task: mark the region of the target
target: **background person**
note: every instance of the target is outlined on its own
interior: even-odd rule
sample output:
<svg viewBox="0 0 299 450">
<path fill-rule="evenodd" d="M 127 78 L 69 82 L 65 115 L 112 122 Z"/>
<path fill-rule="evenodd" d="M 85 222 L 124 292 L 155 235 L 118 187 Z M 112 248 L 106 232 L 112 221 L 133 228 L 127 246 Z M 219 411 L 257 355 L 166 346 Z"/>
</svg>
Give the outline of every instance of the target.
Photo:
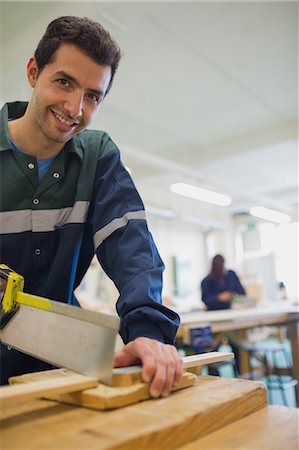
<svg viewBox="0 0 299 450">
<path fill-rule="evenodd" d="M 227 309 L 231 308 L 232 301 L 235 294 L 242 295 L 247 295 L 236 273 L 232 270 L 227 270 L 225 267 L 225 261 L 222 255 L 218 254 L 212 259 L 211 270 L 209 274 L 202 280 L 201 285 L 202 299 L 208 310 L 214 310 Z"/>
<path fill-rule="evenodd" d="M 222 255 L 218 254 L 213 257 L 211 266 L 211 270 L 208 276 L 203 279 L 201 283 L 202 299 L 208 310 L 218 310 L 231 308 L 232 301 L 234 295 L 246 295 L 245 289 L 243 288 L 237 275 L 233 270 L 227 270 L 225 267 L 225 261 Z M 240 372 L 240 352 L 236 345 L 229 340 L 229 344 L 234 352 L 237 371 Z M 213 368 L 209 368 L 209 374 L 216 376 L 217 372 L 213 372 Z"/>
</svg>

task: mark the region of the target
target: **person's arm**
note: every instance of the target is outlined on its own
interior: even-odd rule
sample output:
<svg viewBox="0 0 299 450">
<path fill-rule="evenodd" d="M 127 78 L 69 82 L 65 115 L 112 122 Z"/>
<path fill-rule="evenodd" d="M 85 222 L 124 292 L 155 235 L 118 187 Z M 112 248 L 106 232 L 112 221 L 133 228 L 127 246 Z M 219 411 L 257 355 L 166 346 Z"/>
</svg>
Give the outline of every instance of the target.
<svg viewBox="0 0 299 450">
<path fill-rule="evenodd" d="M 182 375 L 182 362 L 173 344 L 180 321 L 177 314 L 162 305 L 161 297 L 163 264 L 152 238 L 148 230 L 143 204 L 129 175 L 122 165 L 120 161 L 118 152 L 112 152 L 101 159 L 97 172 L 95 185 L 94 196 L 91 207 L 91 215 L 96 253 L 103 268 L 108 275 L 114 282 L 120 294 L 117 304 L 117 310 L 121 320 L 120 334 L 126 346 L 115 358 L 115 365 L 120 366 L 130 364 L 143 363 L 143 378 L 151 381 L 151 392 L 153 396 L 167 395 L 174 383 L 178 383 Z"/>
<path fill-rule="evenodd" d="M 231 296 L 229 292 L 215 293 L 212 289 L 208 277 L 206 277 L 202 282 L 201 284 L 202 298 L 203 303 L 206 305 L 208 310 L 214 310 L 225 309 L 230 307 L 230 304 Z"/>
<path fill-rule="evenodd" d="M 233 283 L 233 293 L 235 293 L 241 295 L 246 295 L 246 292 L 239 279 L 237 275 L 234 271 L 231 271 L 232 275 Z"/>
</svg>

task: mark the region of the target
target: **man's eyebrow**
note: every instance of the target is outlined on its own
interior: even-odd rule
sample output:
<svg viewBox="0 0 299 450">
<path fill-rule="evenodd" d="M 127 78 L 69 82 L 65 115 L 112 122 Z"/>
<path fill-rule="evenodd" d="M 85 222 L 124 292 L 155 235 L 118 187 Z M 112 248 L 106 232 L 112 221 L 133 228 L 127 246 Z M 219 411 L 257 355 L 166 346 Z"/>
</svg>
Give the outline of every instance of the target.
<svg viewBox="0 0 299 450">
<path fill-rule="evenodd" d="M 76 78 L 64 71 L 57 71 L 55 75 L 66 79 L 69 81 L 70 81 L 76 85 L 76 86 L 80 87 L 80 84 Z M 91 93 L 93 93 L 101 97 L 105 95 L 104 94 L 103 91 L 97 89 L 89 88 L 86 90 Z"/>
</svg>

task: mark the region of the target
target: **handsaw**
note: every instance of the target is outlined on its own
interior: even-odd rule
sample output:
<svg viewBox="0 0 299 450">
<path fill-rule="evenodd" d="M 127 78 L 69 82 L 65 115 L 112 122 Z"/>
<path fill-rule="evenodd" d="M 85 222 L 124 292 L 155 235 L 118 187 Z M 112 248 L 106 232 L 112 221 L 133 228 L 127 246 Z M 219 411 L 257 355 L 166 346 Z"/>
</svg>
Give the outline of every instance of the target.
<svg viewBox="0 0 299 450">
<path fill-rule="evenodd" d="M 0 319 L 0 342 L 27 354 L 59 367 L 64 367 L 84 375 L 95 377 L 104 383 L 111 384 L 115 342 L 119 327 L 119 317 L 87 310 L 23 292 L 24 284 L 24 278 L 2 263 L 0 267 L 0 296 L 1 300 Z"/>
</svg>

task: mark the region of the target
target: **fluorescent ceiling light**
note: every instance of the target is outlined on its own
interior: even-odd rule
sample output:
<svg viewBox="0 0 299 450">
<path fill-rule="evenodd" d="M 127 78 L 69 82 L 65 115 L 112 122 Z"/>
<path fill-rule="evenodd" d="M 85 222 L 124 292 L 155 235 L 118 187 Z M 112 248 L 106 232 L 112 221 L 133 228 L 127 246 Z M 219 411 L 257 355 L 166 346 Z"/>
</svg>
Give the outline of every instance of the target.
<svg viewBox="0 0 299 450">
<path fill-rule="evenodd" d="M 212 191 L 202 188 L 197 187 L 186 183 L 175 183 L 170 186 L 170 190 L 175 193 L 184 196 L 201 201 L 221 206 L 228 206 L 232 201 L 229 196 Z"/>
<path fill-rule="evenodd" d="M 276 210 L 269 209 L 264 207 L 252 207 L 250 210 L 250 214 L 256 217 L 264 219 L 273 222 L 283 224 L 289 223 L 291 219 L 290 215 L 276 211 Z"/>
</svg>

